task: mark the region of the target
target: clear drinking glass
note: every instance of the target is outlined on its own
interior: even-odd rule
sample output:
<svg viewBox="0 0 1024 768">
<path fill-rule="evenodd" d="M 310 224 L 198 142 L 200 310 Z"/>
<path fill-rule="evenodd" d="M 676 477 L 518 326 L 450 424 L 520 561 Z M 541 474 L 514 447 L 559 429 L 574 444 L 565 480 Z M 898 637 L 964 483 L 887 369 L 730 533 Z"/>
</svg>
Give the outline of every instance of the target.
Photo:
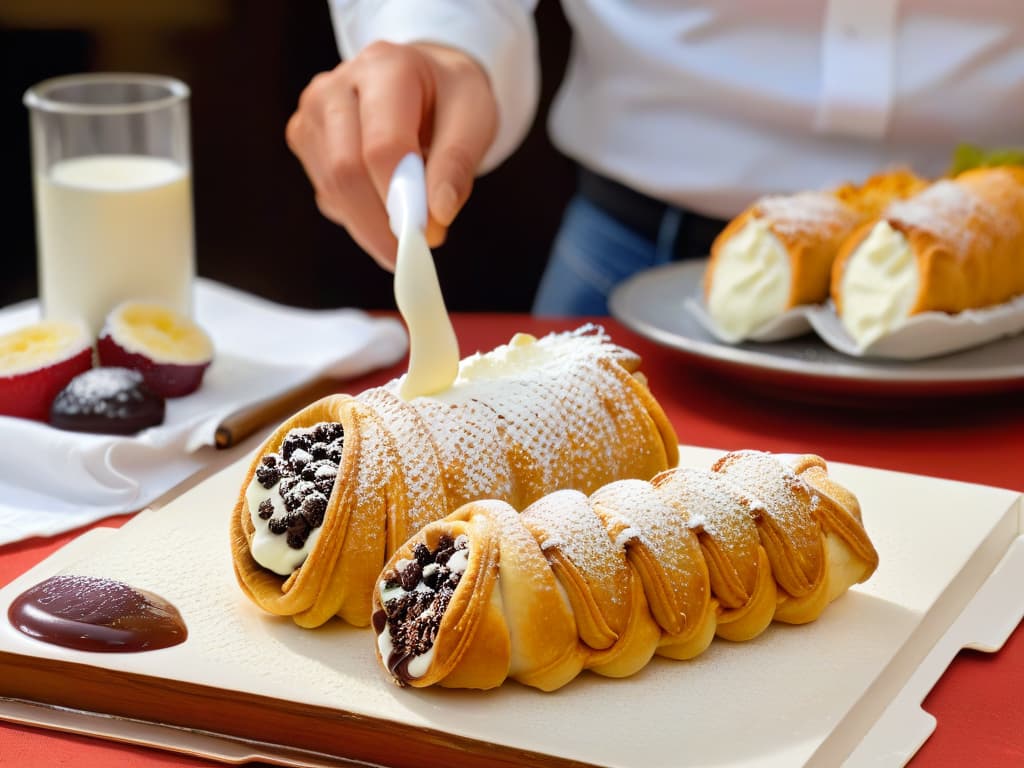
<svg viewBox="0 0 1024 768">
<path fill-rule="evenodd" d="M 30 116 L 36 213 L 39 287 L 43 318 L 82 321 L 94 333 L 98 333 L 108 312 L 124 300 L 156 301 L 190 315 L 195 264 L 188 105 L 190 89 L 181 81 L 152 74 L 76 74 L 47 80 L 30 88 L 23 97 Z"/>
</svg>

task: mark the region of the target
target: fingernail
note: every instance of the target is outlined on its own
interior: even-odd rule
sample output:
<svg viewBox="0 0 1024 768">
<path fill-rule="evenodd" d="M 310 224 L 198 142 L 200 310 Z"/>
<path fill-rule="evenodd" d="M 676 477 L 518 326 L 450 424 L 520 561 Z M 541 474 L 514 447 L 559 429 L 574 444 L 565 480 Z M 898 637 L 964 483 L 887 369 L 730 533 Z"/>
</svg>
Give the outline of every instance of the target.
<svg viewBox="0 0 1024 768">
<path fill-rule="evenodd" d="M 437 222 L 446 228 L 451 224 L 458 210 L 458 198 L 455 188 L 448 182 L 441 182 L 435 189 L 430 201 L 430 210 Z"/>
<path fill-rule="evenodd" d="M 445 241 L 447 232 L 447 228 L 439 224 L 435 218 L 432 216 L 428 222 L 426 233 L 428 244 L 432 249 L 441 246 Z"/>
</svg>

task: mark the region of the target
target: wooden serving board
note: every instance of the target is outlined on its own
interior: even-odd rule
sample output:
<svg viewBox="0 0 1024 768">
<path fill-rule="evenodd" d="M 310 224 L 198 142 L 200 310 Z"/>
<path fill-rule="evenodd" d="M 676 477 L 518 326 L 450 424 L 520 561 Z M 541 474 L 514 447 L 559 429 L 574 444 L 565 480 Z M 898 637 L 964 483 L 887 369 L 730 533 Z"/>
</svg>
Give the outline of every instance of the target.
<svg viewBox="0 0 1024 768">
<path fill-rule="evenodd" d="M 242 753 L 287 765 L 321 765 L 345 759 L 392 766 L 495 766 L 527 764 L 548 766 L 837 765 L 848 757 L 1018 539 L 1021 532 L 1022 496 L 1010 491 L 839 464 L 829 467 L 833 476 L 856 492 L 882 562 L 874 577 L 834 603 L 816 623 L 798 627 L 777 625 L 747 644 L 716 640 L 708 651 L 689 663 L 657 659 L 632 678 L 612 681 L 587 672 L 559 691 L 547 694 L 511 682 L 491 692 L 399 689 L 376 663 L 373 632 L 334 622 L 313 632 L 262 612 L 245 599 L 233 579 L 228 540 L 228 519 L 248 458 L 218 473 L 159 510 L 142 513 L 121 529 L 90 534 L 0 591 L 0 616 L 20 592 L 59 570 L 118 579 L 166 597 L 179 608 L 190 630 L 183 645 L 140 654 L 91 654 L 39 643 L 0 621 L 0 696 L 11 699 L 0 717 L 30 722 L 31 703 L 105 715 L 90 732 L 235 760 L 241 752 L 201 746 L 208 733 L 250 743 Z M 722 451 L 684 447 L 680 464 L 707 467 Z M 49 720 L 51 727 L 90 731 L 71 714 Z M 155 729 L 180 734 L 181 738 L 149 736 Z"/>
</svg>

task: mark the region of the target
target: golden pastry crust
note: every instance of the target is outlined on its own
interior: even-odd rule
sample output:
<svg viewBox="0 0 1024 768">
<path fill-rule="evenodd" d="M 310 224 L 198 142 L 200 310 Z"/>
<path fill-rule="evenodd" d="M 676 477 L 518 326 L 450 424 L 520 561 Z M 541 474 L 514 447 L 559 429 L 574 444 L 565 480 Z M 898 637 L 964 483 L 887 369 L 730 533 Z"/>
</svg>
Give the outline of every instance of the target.
<svg viewBox="0 0 1024 768">
<path fill-rule="evenodd" d="M 905 168 L 896 168 L 874 175 L 860 185 L 849 183 L 830 191 L 806 192 L 760 198 L 730 222 L 713 242 L 709 264 L 704 276 L 704 295 L 709 297 L 718 260 L 725 245 L 754 218 L 765 220 L 773 234 L 783 246 L 789 258 L 791 280 L 787 308 L 823 302 L 829 297 L 833 265 L 845 242 L 865 222 L 872 220 L 893 201 L 912 196 L 928 183 Z"/>
<path fill-rule="evenodd" d="M 486 374 L 456 392 L 404 401 L 397 396 L 397 382 L 353 396 L 332 395 L 301 410 L 278 428 L 255 453 L 240 490 L 230 523 L 234 570 L 244 593 L 265 611 L 290 617 L 302 627 L 316 627 L 337 615 L 353 625 L 368 625 L 374 581 L 386 559 L 414 533 L 474 499 L 498 498 L 520 509 L 553 490 L 569 487 L 590 491 L 621 477 L 647 478 L 678 462 L 678 441 L 665 413 L 636 373 L 640 360 L 635 354 L 615 345 L 593 327 L 525 342 L 519 346 L 559 345 L 534 368 Z M 345 444 L 319 536 L 304 563 L 289 576 L 276 575 L 253 560 L 252 545 L 255 529 L 246 494 L 264 455 L 279 451 L 289 431 L 326 421 L 342 424 Z"/>
<path fill-rule="evenodd" d="M 706 299 L 710 294 L 718 264 L 727 242 L 744 229 L 751 219 L 764 219 L 772 232 L 784 248 L 789 259 L 791 276 L 787 308 L 824 301 L 828 295 L 829 278 L 833 261 L 842 243 L 862 220 L 861 214 L 828 193 L 820 192 L 780 197 L 762 198 L 731 221 L 713 242 L 708 266 L 704 278 L 704 294 Z"/>
<path fill-rule="evenodd" d="M 798 624 L 815 620 L 830 602 L 875 571 L 879 559 L 863 526 L 856 496 L 828 476 L 825 462 L 815 455 L 783 456 L 742 450 L 722 456 L 711 471 L 683 468 L 668 469 L 650 481 L 626 480 L 610 483 L 588 496 L 575 491 L 557 491 L 529 505 L 518 515 L 505 502 L 472 502 L 413 536 L 386 564 L 373 595 L 378 657 L 401 685 L 491 688 L 510 678 L 544 690 L 557 689 L 586 668 L 611 677 L 629 676 L 645 666 L 654 654 L 684 660 L 704 651 L 715 634 L 729 640 L 748 640 L 762 633 L 773 619 Z M 464 571 L 452 565 L 451 551 L 462 552 Z"/>
<path fill-rule="evenodd" d="M 831 277 L 831 294 L 839 314 L 843 311 L 843 284 L 846 266 L 878 221 L 883 220 L 905 237 L 915 260 L 919 279 L 917 293 L 908 315 L 932 311 L 952 313 L 994 306 L 1024 293 L 1024 172 L 1024 168 L 1007 166 L 968 170 L 954 178 L 939 181 L 902 203 L 890 206 L 880 218 L 867 221 L 848 237 L 837 258 Z"/>
<path fill-rule="evenodd" d="M 697 537 L 689 527 L 685 513 L 670 494 L 660 493 L 654 485 L 642 480 L 623 480 L 606 485 L 591 494 L 590 502 L 595 512 L 602 520 L 610 538 L 625 547 L 628 559 L 639 575 L 651 614 L 662 631 L 658 654 L 679 658 L 689 658 L 703 652 L 714 634 L 714 606 L 711 601 L 707 569 Z"/>
<path fill-rule="evenodd" d="M 350 622 L 363 624 L 376 573 L 385 557 L 386 516 L 391 508 L 390 501 L 400 498 L 404 490 L 396 468 L 395 447 L 370 408 L 349 395 L 332 395 L 317 401 L 282 423 L 256 452 L 246 474 L 231 517 L 230 530 L 234 571 L 244 594 L 266 611 L 280 615 L 290 615 L 299 626 L 317 627 L 336 614 Z M 309 427 L 322 422 L 341 423 L 347 439 L 337 478 L 348 478 L 349 482 L 336 482 L 325 513 L 322 535 L 302 566 L 285 578 L 261 566 L 251 556 L 251 541 L 255 532 L 245 493 L 264 454 L 279 451 L 284 438 L 292 429 Z M 374 465 L 380 474 L 371 479 L 359 468 Z"/>
<path fill-rule="evenodd" d="M 863 184 L 857 185 L 850 183 L 842 185 L 833 191 L 835 196 L 847 205 L 858 211 L 864 220 L 877 219 L 891 203 L 897 200 L 909 198 L 926 188 L 930 181 L 917 175 L 907 168 L 897 167 L 869 177 Z"/>
<path fill-rule="evenodd" d="M 742 490 L 719 473 L 691 468 L 676 468 L 659 474 L 651 482 L 663 494 L 673 499 L 686 516 L 688 526 L 697 536 L 707 568 L 711 591 L 719 605 L 716 634 L 728 640 L 748 640 L 760 634 L 774 618 L 777 600 L 777 589 L 766 553 L 760 541 L 756 520 L 761 513 L 759 507 Z"/>
</svg>

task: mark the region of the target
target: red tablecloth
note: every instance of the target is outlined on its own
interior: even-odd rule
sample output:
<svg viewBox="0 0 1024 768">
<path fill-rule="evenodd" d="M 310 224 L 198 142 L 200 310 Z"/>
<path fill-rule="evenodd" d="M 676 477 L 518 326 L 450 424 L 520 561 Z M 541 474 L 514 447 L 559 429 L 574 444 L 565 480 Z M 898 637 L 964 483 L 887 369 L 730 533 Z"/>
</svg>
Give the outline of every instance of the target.
<svg viewBox="0 0 1024 768">
<path fill-rule="evenodd" d="M 1024 491 L 1024 392 L 941 401 L 924 398 L 880 401 L 870 396 L 823 397 L 807 382 L 774 378 L 771 396 L 744 379 L 743 370 L 722 375 L 675 351 L 651 343 L 610 320 L 600 320 L 615 340 L 644 356 L 643 370 L 684 444 L 728 449 L 749 448 L 783 452 L 812 451 L 832 460 L 948 478 Z M 914 768 L 938 766 L 1024 766 L 1024 633 L 1019 627 L 1002 650 L 994 655 L 963 650 L 923 704 L 938 720 L 936 731 L 911 762 Z M 31 728 L 0 723 L 0 766 L 212 766 L 208 761 Z M 517 315 L 456 315 L 454 319 L 463 354 L 503 344 L 517 330 L 537 334 L 576 327 L 580 321 L 548 321 Z M 36 539 L 0 548 L 0 585 L 4 585 L 82 531 L 45 539 Z M 389 379 L 403 370 L 400 365 L 349 383 L 345 391 L 357 391 Z M 103 521 L 104 525 L 121 524 L 129 515 Z"/>
</svg>

